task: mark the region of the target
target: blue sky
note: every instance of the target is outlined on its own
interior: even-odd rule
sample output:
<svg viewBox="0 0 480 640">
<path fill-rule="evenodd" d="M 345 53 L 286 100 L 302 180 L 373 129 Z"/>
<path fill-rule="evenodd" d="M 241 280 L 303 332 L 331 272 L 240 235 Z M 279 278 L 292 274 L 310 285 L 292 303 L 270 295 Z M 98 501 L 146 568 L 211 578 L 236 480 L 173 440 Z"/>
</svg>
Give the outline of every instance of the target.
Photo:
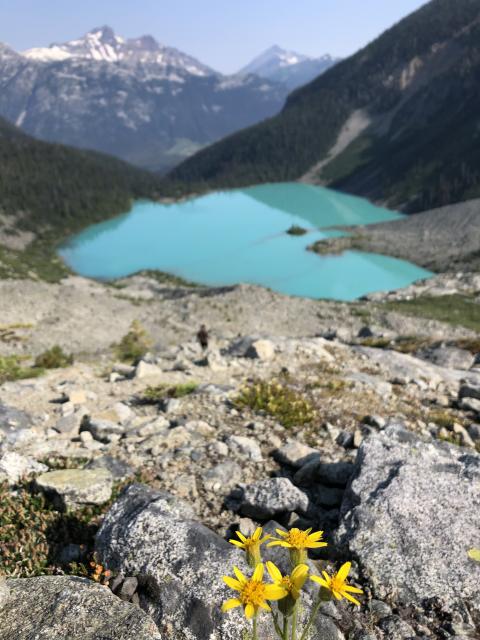
<svg viewBox="0 0 480 640">
<path fill-rule="evenodd" d="M 149 33 L 162 42 L 181 49 L 222 72 L 234 72 L 270 45 L 275 44 L 311 55 L 331 54 L 344 57 L 354 52 L 403 17 L 424 4 L 424 0 L 0 0 L 0 41 L 20 50 L 75 38 L 95 27 L 108 24 L 119 34 L 130 38 Z"/>
</svg>

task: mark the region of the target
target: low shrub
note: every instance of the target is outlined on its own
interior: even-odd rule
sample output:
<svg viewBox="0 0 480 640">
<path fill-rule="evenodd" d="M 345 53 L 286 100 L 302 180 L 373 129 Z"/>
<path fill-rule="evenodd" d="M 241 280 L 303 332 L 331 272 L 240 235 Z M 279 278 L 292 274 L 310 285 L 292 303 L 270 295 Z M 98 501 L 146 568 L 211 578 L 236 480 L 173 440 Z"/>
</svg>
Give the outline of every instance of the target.
<svg viewBox="0 0 480 640">
<path fill-rule="evenodd" d="M 0 384 L 8 381 L 12 381 L 37 377 L 44 373 L 43 369 L 39 367 L 25 367 L 22 363 L 27 358 L 23 356 L 11 355 L 13 356 L 0 356 Z"/>
<path fill-rule="evenodd" d="M 152 342 L 143 326 L 138 321 L 134 321 L 131 325 L 129 332 L 125 335 L 117 345 L 114 345 L 115 353 L 120 361 L 135 364 L 148 352 L 152 345 Z"/>
<path fill-rule="evenodd" d="M 239 409 L 248 408 L 256 412 L 263 411 L 272 416 L 285 427 L 292 427 L 298 425 L 303 425 L 312 422 L 316 415 L 315 410 L 307 397 L 287 385 L 276 380 L 267 381 L 257 380 L 244 386 L 240 393 L 234 401 L 234 405 Z"/>
<path fill-rule="evenodd" d="M 46 369 L 54 369 L 67 367 L 73 364 L 74 359 L 72 354 L 67 355 L 60 346 L 56 345 L 45 351 L 38 356 L 35 361 L 35 367 Z"/>
<path fill-rule="evenodd" d="M 194 382 L 188 382 L 190 383 L 179 384 L 171 386 L 166 384 L 162 384 L 155 386 L 149 386 L 140 398 L 143 403 L 151 404 L 155 404 L 164 400 L 174 398 L 181 398 L 189 395 L 195 392 L 198 387 L 198 383 Z"/>
</svg>

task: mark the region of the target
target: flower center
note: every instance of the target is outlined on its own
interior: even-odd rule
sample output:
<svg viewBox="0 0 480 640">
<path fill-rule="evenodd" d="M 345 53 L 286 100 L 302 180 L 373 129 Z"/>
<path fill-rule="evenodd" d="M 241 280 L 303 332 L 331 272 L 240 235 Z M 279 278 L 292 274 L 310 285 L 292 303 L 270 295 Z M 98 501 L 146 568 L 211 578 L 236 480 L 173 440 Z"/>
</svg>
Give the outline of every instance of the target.
<svg viewBox="0 0 480 640">
<path fill-rule="evenodd" d="M 284 576 L 281 581 L 280 585 L 290 592 L 293 588 L 293 584 L 289 576 Z"/>
<path fill-rule="evenodd" d="M 345 582 L 337 577 L 338 576 L 334 575 L 331 580 L 331 589 L 338 592 L 342 591 L 344 586 L 345 586 Z"/>
<path fill-rule="evenodd" d="M 243 604 L 251 604 L 257 606 L 265 600 L 265 586 L 262 582 L 252 581 L 247 582 L 243 588 L 241 593 L 240 598 Z"/>
<path fill-rule="evenodd" d="M 308 539 L 308 535 L 304 531 L 296 530 L 291 530 L 288 535 L 286 539 L 292 546 L 298 549 L 304 548 L 307 543 Z"/>
</svg>

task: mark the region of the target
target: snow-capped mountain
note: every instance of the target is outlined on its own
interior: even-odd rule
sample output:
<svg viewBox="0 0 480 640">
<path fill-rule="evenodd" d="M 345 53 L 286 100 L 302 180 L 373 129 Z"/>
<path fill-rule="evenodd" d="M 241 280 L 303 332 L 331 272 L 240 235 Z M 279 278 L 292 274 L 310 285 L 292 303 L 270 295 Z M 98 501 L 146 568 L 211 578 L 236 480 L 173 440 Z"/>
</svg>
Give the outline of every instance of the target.
<svg viewBox="0 0 480 640">
<path fill-rule="evenodd" d="M 309 82 L 335 64 L 339 60 L 327 54 L 318 58 L 311 57 L 292 51 L 288 51 L 276 45 L 274 45 L 262 53 L 241 70 L 239 74 L 255 74 L 266 79 L 285 84 L 290 91 Z"/>
<path fill-rule="evenodd" d="M 214 74 L 214 71 L 194 58 L 183 53 L 174 48 L 161 45 L 151 36 L 144 36 L 134 39 L 125 39 L 116 35 L 110 27 L 104 26 L 91 31 L 82 38 L 62 44 L 53 44 L 48 47 L 29 49 L 22 54 L 29 59 L 46 62 L 53 61 L 61 61 L 74 58 L 108 62 L 118 62 L 134 64 L 153 64 L 158 66 L 181 69 L 193 75 L 204 76 Z"/>
<path fill-rule="evenodd" d="M 284 85 L 253 75 L 223 76 L 194 58 L 175 49 L 159 44 L 151 35 L 129 40 L 118 36 L 108 26 L 92 30 L 80 39 L 18 53 L 0 43 L 0 115 L 37 138 L 84 148 L 88 148 L 116 155 L 137 165 L 161 170 L 169 167 L 200 148 L 233 132 L 271 116 L 280 111 L 288 92 Z"/>
</svg>

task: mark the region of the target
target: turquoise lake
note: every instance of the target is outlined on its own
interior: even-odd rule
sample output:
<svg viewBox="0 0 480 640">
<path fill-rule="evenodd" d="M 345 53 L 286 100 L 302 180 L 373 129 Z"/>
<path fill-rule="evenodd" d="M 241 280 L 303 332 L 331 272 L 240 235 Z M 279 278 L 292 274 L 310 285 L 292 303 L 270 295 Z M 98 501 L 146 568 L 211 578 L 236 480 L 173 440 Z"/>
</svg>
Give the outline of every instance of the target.
<svg viewBox="0 0 480 640">
<path fill-rule="evenodd" d="M 401 214 L 378 207 L 365 200 L 319 187 L 295 183 L 280 183 L 215 193 L 174 204 L 162 204 L 146 201 L 137 202 L 129 213 L 91 227 L 74 237 L 59 250 L 61 257 L 78 274 L 97 279 L 112 279 L 126 276 L 145 269 L 154 269 L 170 273 L 190 281 L 213 286 L 249 283 L 261 285 L 282 293 L 313 298 L 325 298 L 349 301 L 370 292 L 399 288 L 431 275 L 428 271 L 404 261 L 380 255 L 351 251 L 341 255 L 319 256 L 305 249 L 316 240 L 341 235 L 338 231 L 324 229 L 336 225 L 362 225 L 402 218 Z M 285 233 L 294 224 L 309 230 L 305 236 L 292 236 Z"/>
</svg>

